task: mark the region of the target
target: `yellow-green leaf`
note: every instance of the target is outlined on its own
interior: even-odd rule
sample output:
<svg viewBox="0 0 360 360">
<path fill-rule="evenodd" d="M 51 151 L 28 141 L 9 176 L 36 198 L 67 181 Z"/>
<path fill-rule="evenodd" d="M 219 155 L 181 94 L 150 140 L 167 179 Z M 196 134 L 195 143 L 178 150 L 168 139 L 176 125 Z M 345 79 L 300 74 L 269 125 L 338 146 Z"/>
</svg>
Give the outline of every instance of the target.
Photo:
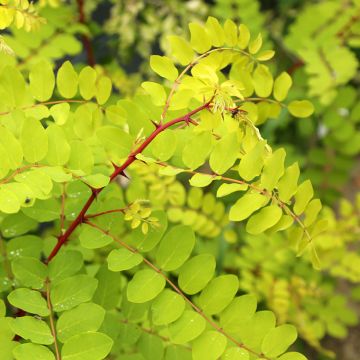
<svg viewBox="0 0 360 360">
<path fill-rule="evenodd" d="M 150 66 L 153 71 L 162 77 L 167 79 L 173 81 L 177 78 L 178 74 L 178 71 L 171 60 L 167 57 L 166 56 L 152 55 L 150 58 Z"/>
<path fill-rule="evenodd" d="M 194 50 L 201 54 L 207 51 L 211 48 L 212 40 L 208 33 L 204 27 L 197 23 L 192 22 L 189 24 L 189 28 L 191 36 L 191 45 Z"/>
<path fill-rule="evenodd" d="M 314 107 L 312 103 L 310 101 L 306 100 L 302 100 L 298 101 L 299 100 L 294 100 L 288 105 L 288 109 L 291 114 L 296 117 L 301 118 L 305 118 L 311 115 L 314 111 Z"/>
<path fill-rule="evenodd" d="M 290 76 L 287 72 L 282 72 L 276 79 L 274 83 L 274 98 L 278 101 L 283 101 L 287 96 L 288 92 L 292 85 L 292 80 Z"/>
<path fill-rule="evenodd" d="M 69 61 L 65 61 L 59 69 L 57 75 L 56 82 L 57 80 L 57 86 L 60 93 L 64 98 L 72 98 L 76 95 L 78 87 L 78 76 L 72 65 Z"/>
</svg>

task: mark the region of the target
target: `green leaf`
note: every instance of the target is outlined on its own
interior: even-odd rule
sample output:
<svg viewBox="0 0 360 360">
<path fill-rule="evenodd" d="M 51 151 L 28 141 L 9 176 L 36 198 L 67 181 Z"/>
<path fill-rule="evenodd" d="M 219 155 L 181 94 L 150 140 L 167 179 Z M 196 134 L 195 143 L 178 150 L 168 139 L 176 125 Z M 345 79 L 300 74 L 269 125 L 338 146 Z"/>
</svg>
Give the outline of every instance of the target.
<svg viewBox="0 0 360 360">
<path fill-rule="evenodd" d="M 274 98 L 278 101 L 282 101 L 286 98 L 289 91 L 292 85 L 292 80 L 290 76 L 287 72 L 283 72 L 275 79 L 274 86 L 274 91 L 273 89 L 274 94 Z"/>
<path fill-rule="evenodd" d="M 180 295 L 173 291 L 166 289 L 154 300 L 151 306 L 152 322 L 157 326 L 166 325 L 175 321 L 181 316 L 185 309 L 185 301 Z"/>
<path fill-rule="evenodd" d="M 22 213 L 18 213 L 13 215 L 8 216 L 0 223 L 0 227 L 2 235 L 3 236 L 8 238 L 22 235 L 32 230 L 36 229 L 38 223 L 33 220 L 29 218 Z"/>
<path fill-rule="evenodd" d="M 143 333 L 140 337 L 139 342 L 138 340 L 137 346 L 139 350 L 146 360 L 161 359 L 163 359 L 164 351 L 164 347 L 162 339 L 158 337 L 151 334 L 145 333 Z"/>
<path fill-rule="evenodd" d="M 81 244 L 84 248 L 91 249 L 95 249 L 103 247 L 113 242 L 113 240 L 110 236 L 105 234 L 92 226 L 85 224 L 83 224 L 81 228 L 81 232 L 79 236 L 79 239 Z"/>
<path fill-rule="evenodd" d="M 1 187 L 0 188 L 0 210 L 1 212 L 9 214 L 16 213 L 20 210 L 20 202 L 17 196 L 12 192 Z"/>
<path fill-rule="evenodd" d="M 52 282 L 58 281 L 70 276 L 74 275 L 76 273 L 82 268 L 83 264 L 83 259 L 82 255 L 79 251 L 71 250 L 67 250 L 59 253 L 49 262 L 48 267 L 49 277 Z"/>
<path fill-rule="evenodd" d="M 254 87 L 256 94 L 260 97 L 265 97 L 263 98 L 269 97 L 272 91 L 273 87 L 273 78 L 267 66 L 259 64 L 256 68 L 253 74 L 253 81 Z"/>
<path fill-rule="evenodd" d="M 10 240 L 7 244 L 7 250 L 8 258 L 11 260 L 17 257 L 23 256 L 28 257 L 39 258 L 43 247 L 43 242 L 41 238 L 33 235 L 27 235 L 25 236 L 17 237 Z"/>
<path fill-rule="evenodd" d="M 191 38 L 190 42 L 193 49 L 197 52 L 201 54 L 207 52 L 211 47 L 212 42 L 211 38 L 208 33 L 204 27 L 197 23 L 191 22 L 190 24 L 189 22 L 189 27 Z"/>
<path fill-rule="evenodd" d="M 239 287 L 239 282 L 238 278 L 234 275 L 222 275 L 213 279 L 205 288 L 202 292 L 199 297 L 199 304 L 201 308 L 205 313 L 210 315 L 218 313 L 222 311 L 233 299 Z"/>
<path fill-rule="evenodd" d="M 6 307 L 4 302 L 1 298 L 0 301 L 0 318 L 5 317 L 6 313 Z"/>
<path fill-rule="evenodd" d="M 40 121 L 33 118 L 26 118 L 23 125 L 20 138 L 21 143 L 23 150 L 25 160 L 30 163 L 34 163 L 38 162 L 43 159 L 46 155 L 48 151 L 48 138 L 47 133 L 43 127 Z"/>
<path fill-rule="evenodd" d="M 199 173 L 195 173 L 190 179 L 189 182 L 191 186 L 196 187 L 205 187 L 209 185 L 218 177 L 213 175 Z"/>
<path fill-rule="evenodd" d="M 40 292 L 32 290 L 25 288 L 18 288 L 11 292 L 8 296 L 8 300 L 10 304 L 17 308 L 24 310 L 24 311 L 42 316 L 48 316 L 50 313 L 45 299 L 41 296 Z"/>
<path fill-rule="evenodd" d="M 102 174 L 92 174 L 82 178 L 82 179 L 86 184 L 95 189 L 98 189 L 106 187 L 109 183 L 110 181 L 110 177 Z"/>
<path fill-rule="evenodd" d="M 254 212 L 260 208 L 266 205 L 269 200 L 266 196 L 258 193 L 247 193 L 239 199 L 230 209 L 229 216 L 229 221 L 241 221 L 247 218 Z"/>
<path fill-rule="evenodd" d="M 213 47 L 220 47 L 224 45 L 225 41 L 225 35 L 224 30 L 215 17 L 209 16 L 206 22 L 206 29 L 211 39 Z"/>
<path fill-rule="evenodd" d="M 263 171 L 261 175 L 261 186 L 271 192 L 277 184 L 280 178 L 284 173 L 284 166 L 285 158 L 286 154 L 284 148 L 278 149 L 268 157 L 266 158 Z"/>
<path fill-rule="evenodd" d="M 23 285 L 31 287 L 35 289 L 40 289 L 42 288 L 47 275 L 47 267 L 39 260 L 34 258 L 28 257 L 21 257 L 13 260 L 11 264 L 12 266 L 12 270 L 14 275 Z"/>
<path fill-rule="evenodd" d="M 103 126 L 97 130 L 96 134 L 99 139 L 109 154 L 114 157 L 115 160 L 121 159 L 127 157 L 131 150 L 133 144 L 133 140 L 131 136 L 127 133 L 119 128 L 112 126 Z"/>
<path fill-rule="evenodd" d="M 93 298 L 93 302 L 98 304 L 107 310 L 113 309 L 118 306 L 120 294 L 120 288 L 123 287 L 121 274 L 119 273 L 112 272 L 108 270 L 106 265 L 104 263 L 96 274 L 96 278 L 99 283 Z"/>
<path fill-rule="evenodd" d="M 248 185 L 246 184 L 242 184 L 234 183 L 228 184 L 224 183 L 226 184 L 221 184 L 217 191 L 216 197 L 223 197 L 238 191 L 244 191 L 248 189 Z"/>
<path fill-rule="evenodd" d="M 175 344 L 183 344 L 187 343 L 196 338 L 205 330 L 206 324 L 204 318 L 194 311 L 190 310 L 186 310 L 179 319 L 169 325 L 168 329 L 169 331 L 171 342 Z"/>
<path fill-rule="evenodd" d="M 185 263 L 180 269 L 179 273 L 178 278 L 179 287 L 187 294 L 191 295 L 195 294 L 203 289 L 213 277 L 215 271 L 216 263 L 214 256 L 209 254 L 202 254 L 192 258 Z"/>
<path fill-rule="evenodd" d="M 272 329 L 270 331 L 264 338 L 262 343 L 261 350 L 266 356 L 271 357 L 276 357 L 280 355 L 286 351 L 290 345 L 294 343 L 297 337 L 297 333 L 296 329 L 293 325 L 285 324 Z"/>
<path fill-rule="evenodd" d="M 295 352 L 289 352 L 285 354 L 278 358 L 278 360 L 307 360 L 307 358 L 303 355 L 299 353 Z"/>
<path fill-rule="evenodd" d="M 30 90 L 34 98 L 39 101 L 43 102 L 49 100 L 52 96 L 55 84 L 55 79 L 51 63 L 46 60 L 40 60 L 34 64 L 31 68 L 29 75 L 30 85 Z"/>
<path fill-rule="evenodd" d="M 234 298 L 231 302 L 220 315 L 220 322 L 221 326 L 224 330 L 234 334 L 238 333 L 243 325 L 246 321 L 250 320 L 255 313 L 257 305 L 257 301 L 255 295 L 245 295 L 238 297 Z"/>
<path fill-rule="evenodd" d="M 48 151 L 46 157 L 48 163 L 53 166 L 61 165 L 65 165 L 68 161 L 70 156 L 70 151 L 71 149 L 69 144 L 67 141 L 66 136 L 64 131 L 61 126 L 56 125 L 52 124 L 47 127 L 46 131 L 48 139 Z"/>
<path fill-rule="evenodd" d="M 248 352 L 244 349 L 237 347 L 228 347 L 223 356 L 223 360 L 249 360 L 250 358 L 250 356 Z"/>
<path fill-rule="evenodd" d="M 177 78 L 178 74 L 178 71 L 171 60 L 167 57 L 166 56 L 152 55 L 150 58 L 150 66 L 153 71 L 162 77 L 167 79 L 171 81 L 173 81 Z"/>
<path fill-rule="evenodd" d="M 112 83 L 110 79 L 106 76 L 102 76 L 97 80 L 96 87 L 96 94 L 95 94 L 98 104 L 102 105 L 106 103 L 109 98 L 111 94 L 112 88 Z"/>
<path fill-rule="evenodd" d="M 252 216 L 248 221 L 246 227 L 246 231 L 254 235 L 260 234 L 264 232 L 268 229 L 276 224 L 280 219 L 282 215 L 282 209 L 277 205 L 271 205 L 261 209 L 258 213 Z"/>
<path fill-rule="evenodd" d="M 80 304 L 91 300 L 97 287 L 98 283 L 97 279 L 94 278 L 88 275 L 81 274 L 70 277 L 64 279 L 56 283 L 51 285 L 50 296 L 54 311 L 59 312 L 71 309 Z"/>
<path fill-rule="evenodd" d="M 78 87 L 78 76 L 72 65 L 69 61 L 65 61 L 59 69 L 57 75 L 56 81 L 57 83 L 57 87 L 61 95 L 65 98 L 72 98 L 76 95 Z"/>
<path fill-rule="evenodd" d="M 182 225 L 178 225 L 173 227 L 170 231 L 166 233 L 160 244 L 156 254 L 156 261 L 159 266 L 162 270 L 169 271 L 177 269 L 187 260 L 190 255 L 195 244 L 195 235 L 193 231 L 190 227 Z"/>
<path fill-rule="evenodd" d="M 70 339 L 71 337 L 84 332 L 90 332 L 97 331 L 100 327 L 104 320 L 105 314 L 105 310 L 100 306 L 96 304 L 92 303 L 85 303 L 80 305 L 73 309 L 63 312 L 59 318 L 56 324 L 56 331 L 58 339 L 63 343 Z"/>
<path fill-rule="evenodd" d="M 300 118 L 305 118 L 311 116 L 314 111 L 314 107 L 313 105 L 310 101 L 306 100 L 302 100 L 298 101 L 296 100 L 289 103 L 288 108 L 289 112 L 294 116 Z"/>
<path fill-rule="evenodd" d="M 248 46 L 250 39 L 250 32 L 247 26 L 243 24 L 240 24 L 239 27 L 239 34 L 238 47 L 239 45 L 240 49 L 244 49 Z"/>
<path fill-rule="evenodd" d="M 120 271 L 128 270 L 138 265 L 143 261 L 143 257 L 138 253 L 134 253 L 124 248 L 116 249 L 112 250 L 108 256 L 107 260 L 108 264 L 108 269 L 115 272 Z"/>
<path fill-rule="evenodd" d="M 195 169 L 204 164 L 211 150 L 212 146 L 212 135 L 208 132 L 202 132 L 204 133 L 197 134 L 189 140 L 185 146 L 182 153 L 182 159 L 185 165 L 190 169 Z"/>
<path fill-rule="evenodd" d="M 193 59 L 195 54 L 194 53 L 189 43 L 181 37 L 175 35 L 169 36 L 168 37 L 171 49 L 171 54 L 178 60 L 181 65 L 186 65 L 190 63 Z"/>
<path fill-rule="evenodd" d="M 312 198 L 314 194 L 313 188 L 311 183 L 310 180 L 307 180 L 302 183 L 299 186 L 295 195 L 295 203 L 293 209 L 296 215 L 300 215 L 305 209 L 307 205 Z"/>
<path fill-rule="evenodd" d="M 232 20 L 228 19 L 227 19 L 224 24 L 224 28 L 225 40 L 226 44 L 232 47 L 236 46 L 237 45 L 238 37 L 238 30 L 236 25 Z"/>
<path fill-rule="evenodd" d="M 262 36 L 260 32 L 257 37 L 249 44 L 249 50 L 250 54 L 257 54 L 260 49 L 262 45 Z"/>
<path fill-rule="evenodd" d="M 153 299 L 164 289 L 165 285 L 165 280 L 162 275 L 155 271 L 148 269 L 144 269 L 146 270 L 141 270 L 135 273 L 134 277 L 132 279 L 128 284 L 127 291 L 127 297 L 130 302 L 137 303 L 143 303 L 149 301 Z"/>
<path fill-rule="evenodd" d="M 225 350 L 227 343 L 226 337 L 222 334 L 214 330 L 210 330 L 203 333 L 193 342 L 192 347 L 192 355 L 194 360 L 201 360 L 205 359 L 210 360 L 217 360 L 222 355 Z"/>
<path fill-rule="evenodd" d="M 172 157 L 175 152 L 177 144 L 177 139 L 174 131 L 168 130 L 159 134 L 150 145 L 150 148 L 154 157 L 162 161 L 167 161 Z"/>
<path fill-rule="evenodd" d="M 51 345 L 54 341 L 51 331 L 48 325 L 43 321 L 33 317 L 29 316 L 24 316 L 13 319 L 10 323 L 11 328 L 16 334 L 25 339 L 38 344 Z"/>
<path fill-rule="evenodd" d="M 45 200 L 37 200 L 32 207 L 24 208 L 23 211 L 26 215 L 40 222 L 47 222 L 55 220 L 59 218 L 61 210 L 61 206 L 59 202 L 53 198 Z"/>
<path fill-rule="evenodd" d="M 151 96 L 152 100 L 153 103 L 157 106 L 161 106 L 165 104 L 166 98 L 166 93 L 164 87 L 158 83 L 146 81 L 141 84 L 141 87 Z"/>
<path fill-rule="evenodd" d="M 111 105 L 107 107 L 106 108 L 105 112 L 106 114 L 106 118 L 111 122 L 116 125 L 120 125 L 120 126 L 125 124 L 126 120 L 127 113 L 126 112 L 121 106 L 115 105 Z"/>
<path fill-rule="evenodd" d="M 59 103 L 61 104 L 56 104 L 51 107 L 50 109 L 50 113 L 52 117 L 53 117 L 56 124 L 60 126 L 65 124 L 66 123 L 69 116 L 70 110 L 70 105 L 67 103 Z"/>
<path fill-rule="evenodd" d="M 105 358 L 110 352 L 113 345 L 113 340 L 108 336 L 102 333 L 96 332 L 89 332 L 76 335 L 70 338 L 63 346 L 61 352 L 62 360 L 101 360 Z"/>
<path fill-rule="evenodd" d="M 90 173 L 94 164 L 94 159 L 93 154 L 91 148 L 83 141 L 75 140 L 70 143 L 71 149 L 70 157 L 68 163 L 67 168 L 74 170 L 82 170 L 86 174 Z"/>
<path fill-rule="evenodd" d="M 5 156 L 8 160 L 8 167 L 11 169 L 16 169 L 22 164 L 23 156 L 23 151 L 20 143 L 17 139 L 13 134 L 13 133 L 6 128 L 0 125 L 0 147 L 2 146 L 4 150 L 4 154 L 2 156 L 0 163 L 0 170 L 4 163 L 3 163 Z M 1 175 L 1 170 L 0 173 Z"/>
<path fill-rule="evenodd" d="M 244 322 L 242 327 L 240 328 L 238 334 L 243 342 L 250 348 L 255 348 L 260 347 L 263 340 L 265 336 L 271 329 L 275 328 L 276 319 L 274 314 L 270 311 L 259 311 L 254 314 L 249 320 Z"/>
<path fill-rule="evenodd" d="M 234 163 L 238 156 L 239 146 L 237 139 L 236 133 L 229 133 L 216 142 L 216 145 L 211 153 L 209 162 L 211 168 L 215 173 L 220 175 L 226 172 Z"/>
<path fill-rule="evenodd" d="M 95 70 L 91 67 L 90 66 L 86 66 L 80 71 L 79 78 L 79 85 L 80 95 L 86 100 L 90 100 L 94 95 L 95 97 L 96 89 L 96 84 L 97 74 Z"/>
<path fill-rule="evenodd" d="M 241 177 L 248 181 L 252 179 L 260 174 L 264 163 L 266 141 L 259 141 L 251 150 L 242 157 L 239 166 L 238 170 Z"/>
<path fill-rule="evenodd" d="M 41 345 L 37 345 L 30 343 L 26 343 L 18 345 L 14 348 L 13 353 L 14 356 L 16 360 L 55 360 L 55 357 L 53 353 L 46 347 Z"/>
<path fill-rule="evenodd" d="M 288 167 L 287 167 L 284 174 L 280 179 L 277 185 L 278 190 L 279 194 L 279 199 L 285 202 L 286 202 L 296 193 L 297 189 L 297 184 L 300 172 L 299 168 L 298 163 L 295 163 Z"/>
</svg>

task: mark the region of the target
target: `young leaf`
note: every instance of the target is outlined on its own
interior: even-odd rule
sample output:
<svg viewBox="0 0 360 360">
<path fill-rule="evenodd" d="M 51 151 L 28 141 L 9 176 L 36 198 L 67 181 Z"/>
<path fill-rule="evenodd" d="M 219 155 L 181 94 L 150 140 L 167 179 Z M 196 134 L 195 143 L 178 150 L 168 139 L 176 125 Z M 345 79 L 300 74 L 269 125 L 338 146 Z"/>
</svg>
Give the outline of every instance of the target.
<svg viewBox="0 0 360 360">
<path fill-rule="evenodd" d="M 170 42 L 171 52 L 174 57 L 179 61 L 181 65 L 186 65 L 190 63 L 193 59 L 195 54 L 194 53 L 189 43 L 183 39 L 184 38 L 178 36 L 172 35 L 173 36 L 168 36 L 169 42 Z"/>
<path fill-rule="evenodd" d="M 297 184 L 300 172 L 299 168 L 298 163 L 294 163 L 286 169 L 284 174 L 280 179 L 277 185 L 280 200 L 286 202 L 294 195 L 297 190 Z"/>
<path fill-rule="evenodd" d="M 242 184 L 233 183 L 229 184 L 221 184 L 217 191 L 216 197 L 223 197 L 238 191 L 244 191 L 248 189 L 248 185 L 246 184 Z"/>
<path fill-rule="evenodd" d="M 311 116 L 314 111 L 314 107 L 312 103 L 307 100 L 303 100 L 299 101 L 295 100 L 288 105 L 288 109 L 291 114 L 296 117 L 301 118 L 305 118 Z"/>
<path fill-rule="evenodd" d="M 67 250 L 62 252 L 57 255 L 50 261 L 48 265 L 49 277 L 52 282 L 58 281 L 73 275 L 79 271 L 83 265 L 83 259 L 82 254 L 78 251 L 71 250 Z"/>
<path fill-rule="evenodd" d="M 263 166 L 264 162 L 265 153 L 265 149 L 266 141 L 259 141 L 251 150 L 242 157 L 239 166 L 238 170 L 241 177 L 248 181 L 259 175 Z"/>
<path fill-rule="evenodd" d="M 266 205 L 269 200 L 266 196 L 256 193 L 247 193 L 238 200 L 231 208 L 229 214 L 229 221 L 241 221 L 247 218 L 254 212 L 260 208 Z"/>
<path fill-rule="evenodd" d="M 164 87 L 158 83 L 146 81 L 141 84 L 141 87 L 151 96 L 153 103 L 157 106 L 161 106 L 165 104 L 166 98 L 166 93 Z"/>
<path fill-rule="evenodd" d="M 191 22 L 190 24 L 189 22 L 189 27 L 191 38 L 191 45 L 193 49 L 197 52 L 201 54 L 207 52 L 211 47 L 212 42 L 211 38 L 208 33 L 204 27 L 197 23 Z"/>
<path fill-rule="evenodd" d="M 263 98 L 269 97 L 272 91 L 273 87 L 273 78 L 267 66 L 263 65 L 258 65 L 255 70 L 253 74 L 253 81 L 254 87 L 256 94 L 260 97 L 265 97 Z"/>
<path fill-rule="evenodd" d="M 178 74 L 178 71 L 171 60 L 168 57 L 156 55 L 152 55 L 150 58 L 150 66 L 153 71 L 162 77 L 171 81 L 173 81 L 177 78 Z"/>
<path fill-rule="evenodd" d="M 282 211 L 279 206 L 275 205 L 271 205 L 261 209 L 258 213 L 252 216 L 248 221 L 246 227 L 246 231 L 253 235 L 260 234 L 264 232 L 268 229 L 276 224 L 280 219 L 282 215 Z"/>
<path fill-rule="evenodd" d="M 76 95 L 78 87 L 78 76 L 72 65 L 69 61 L 65 61 L 61 66 L 58 71 L 56 80 L 58 89 L 61 95 L 65 98 L 72 98 Z"/>
<path fill-rule="evenodd" d="M 256 54 L 260 49 L 262 45 L 262 36 L 260 32 L 257 37 L 249 44 L 249 52 L 252 54 Z"/>
<path fill-rule="evenodd" d="M 48 139 L 48 151 L 46 157 L 48 163 L 53 166 L 61 165 L 65 165 L 69 159 L 70 155 L 70 151 L 71 149 L 69 144 L 67 141 L 66 136 L 64 130 L 59 125 L 52 124 L 47 127 L 46 131 Z"/>
<path fill-rule="evenodd" d="M 302 213 L 313 196 L 314 194 L 313 188 L 311 183 L 310 180 L 307 180 L 302 183 L 299 186 L 295 195 L 295 199 L 294 210 L 295 214 L 298 215 Z"/>
<path fill-rule="evenodd" d="M 209 16 L 206 22 L 206 29 L 211 39 L 213 47 L 220 47 L 224 45 L 225 39 L 224 29 L 221 26 L 216 18 Z"/>
<path fill-rule="evenodd" d="M 240 49 L 244 49 L 248 46 L 250 39 L 250 32 L 247 26 L 243 24 L 240 24 L 239 27 L 239 34 L 238 47 L 239 45 Z"/>
<path fill-rule="evenodd" d="M 226 44 L 232 47 L 234 47 L 237 45 L 238 37 L 238 30 L 236 25 L 232 20 L 228 19 L 227 19 L 224 24 L 224 28 L 225 40 Z"/>
<path fill-rule="evenodd" d="M 79 85 L 80 95 L 86 100 L 90 100 L 96 93 L 96 82 L 97 74 L 95 70 L 91 67 L 89 66 L 85 66 L 81 71 L 79 75 Z"/>
<path fill-rule="evenodd" d="M 48 151 L 48 138 L 47 134 L 40 121 L 36 120 L 32 118 L 26 118 L 25 122 L 24 122 L 20 138 L 21 143 L 23 150 L 25 160 L 30 163 L 34 163 L 39 161 L 43 159 L 46 155 Z"/>
<path fill-rule="evenodd" d="M 55 83 L 55 78 L 52 67 L 51 63 L 45 60 L 42 60 L 37 62 L 32 66 L 29 74 L 30 86 L 30 90 L 34 98 L 39 101 L 43 102 L 49 100 L 51 97 L 54 89 Z"/>
<path fill-rule="evenodd" d="M 287 72 L 283 72 L 275 79 L 274 86 L 274 98 L 278 101 L 283 101 L 287 96 L 288 92 L 292 85 L 292 80 L 290 76 Z"/>
<path fill-rule="evenodd" d="M 220 175 L 226 172 L 234 163 L 238 156 L 239 146 L 236 135 L 235 133 L 229 133 L 217 141 L 216 145 L 211 153 L 209 162 L 211 168 L 215 173 Z"/>
</svg>

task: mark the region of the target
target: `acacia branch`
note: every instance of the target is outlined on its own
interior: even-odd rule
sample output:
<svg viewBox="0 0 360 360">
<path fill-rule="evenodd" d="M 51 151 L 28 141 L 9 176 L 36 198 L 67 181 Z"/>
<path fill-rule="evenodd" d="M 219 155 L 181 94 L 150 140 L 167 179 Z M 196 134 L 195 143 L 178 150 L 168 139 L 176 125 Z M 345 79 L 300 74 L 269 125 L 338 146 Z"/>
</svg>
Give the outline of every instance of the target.
<svg viewBox="0 0 360 360">
<path fill-rule="evenodd" d="M 50 312 L 49 318 L 50 320 L 50 326 L 52 335 L 54 340 L 54 344 L 56 356 L 56 360 L 61 360 L 61 356 L 59 350 L 57 340 L 56 330 L 54 322 L 53 314 L 53 310 L 50 297 L 50 280 L 48 279 L 46 279 L 46 293 L 47 305 Z"/>
<path fill-rule="evenodd" d="M 223 335 L 230 341 L 240 348 L 244 349 L 262 359 L 266 360 L 270 360 L 269 358 L 251 349 L 228 334 L 211 318 L 204 314 L 204 312 L 196 305 L 181 291 L 179 287 L 174 284 L 174 282 L 169 279 L 162 270 L 155 265 L 150 261 L 143 256 L 143 262 L 149 267 L 153 270 L 160 274 L 164 279 L 173 289 L 177 293 L 212 327 L 217 331 Z M 86 220 L 86 224 L 95 228 L 104 234 L 112 238 L 117 243 L 131 252 L 135 254 L 139 253 L 138 250 L 125 243 L 115 236 L 110 233 L 106 230 L 93 223 Z"/>
<path fill-rule="evenodd" d="M 209 109 L 212 99 L 211 100 L 186 114 L 161 125 L 157 125 L 156 129 L 132 152 L 128 156 L 125 162 L 120 166 L 115 165 L 115 169 L 110 177 L 110 182 L 114 180 L 119 175 L 123 174 L 126 169 L 136 160 L 136 156 L 149 146 L 154 139 L 162 132 L 173 125 L 183 122 L 190 124 L 191 116 L 205 109 Z M 49 262 L 58 252 L 66 242 L 70 236 L 79 225 L 84 222 L 86 213 L 98 195 L 104 188 L 92 189 L 92 193 L 78 215 L 73 221 L 65 232 L 58 237 L 58 241 L 48 257 L 46 262 Z"/>
</svg>

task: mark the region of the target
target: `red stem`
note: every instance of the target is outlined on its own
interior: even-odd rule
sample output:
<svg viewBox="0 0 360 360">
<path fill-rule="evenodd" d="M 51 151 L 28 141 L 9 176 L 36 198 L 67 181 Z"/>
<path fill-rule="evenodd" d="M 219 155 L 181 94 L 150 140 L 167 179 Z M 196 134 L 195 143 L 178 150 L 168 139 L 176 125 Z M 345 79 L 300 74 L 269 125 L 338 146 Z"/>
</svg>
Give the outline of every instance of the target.
<svg viewBox="0 0 360 360">
<path fill-rule="evenodd" d="M 88 36 L 84 34 L 82 37 L 82 41 L 87 55 L 87 61 L 90 66 L 94 67 L 96 63 L 95 60 L 93 49 L 91 42 Z M 79 15 L 79 21 L 80 23 L 85 25 L 86 23 L 84 8 L 84 0 L 77 0 L 78 9 Z"/>
<path fill-rule="evenodd" d="M 200 111 L 209 107 L 211 101 L 210 101 L 195 109 L 183 116 L 172 120 L 164 124 L 158 126 L 144 141 L 137 149 L 130 153 L 126 161 L 120 166 L 116 166 L 114 171 L 110 177 L 110 182 L 114 180 L 117 176 L 121 174 L 136 160 L 136 156 L 142 152 L 161 132 L 174 125 L 181 122 L 191 123 L 191 116 L 199 112 Z M 79 225 L 85 221 L 85 215 L 89 208 L 97 197 L 97 195 L 105 188 L 100 188 L 98 189 L 92 189 L 92 193 L 80 212 L 70 225 L 64 234 L 60 235 L 57 243 L 48 257 L 46 262 L 49 262 L 58 252 L 68 239 L 70 236 Z"/>
</svg>

